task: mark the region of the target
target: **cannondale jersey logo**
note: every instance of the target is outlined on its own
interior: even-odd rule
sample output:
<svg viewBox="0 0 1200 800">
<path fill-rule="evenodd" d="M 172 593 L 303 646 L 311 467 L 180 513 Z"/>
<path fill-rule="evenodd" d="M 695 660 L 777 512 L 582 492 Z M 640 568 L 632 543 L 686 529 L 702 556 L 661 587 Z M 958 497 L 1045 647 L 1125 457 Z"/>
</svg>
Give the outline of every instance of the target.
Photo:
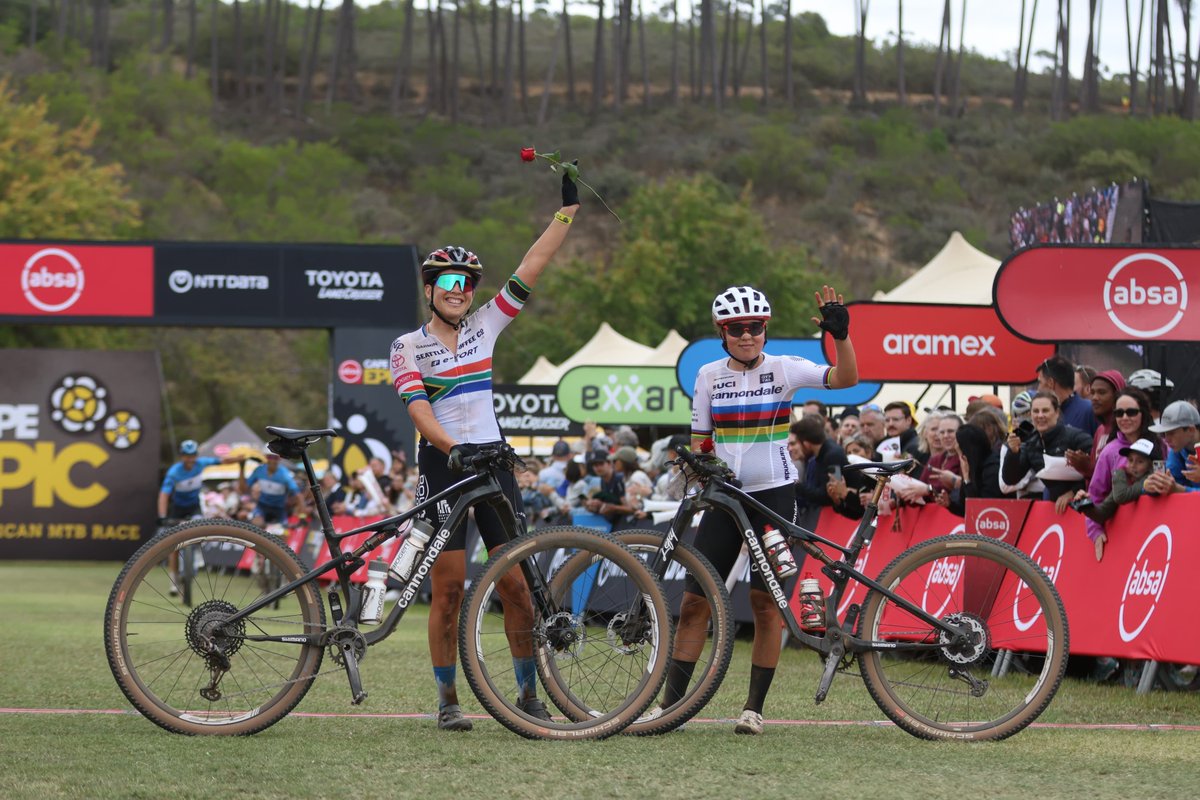
<svg viewBox="0 0 1200 800">
<path fill-rule="evenodd" d="M 1045 530 L 1031 551 L 1030 556 L 1046 575 L 1052 583 L 1057 581 L 1065 551 L 1065 538 L 1064 529 L 1056 523 Z M 1021 632 L 1029 631 L 1042 615 L 1042 605 L 1033 597 L 1029 587 L 1024 581 L 1018 581 L 1013 600 L 1013 624 Z M 1023 608 L 1032 612 L 1032 616 L 1027 617 L 1023 616 Z"/>
<path fill-rule="evenodd" d="M 85 275 L 82 266 L 76 257 L 69 252 L 59 248 L 46 248 L 35 253 L 28 259 L 21 273 L 20 282 L 22 293 L 31 305 L 45 312 L 53 313 L 65 310 L 74 305 L 82 295 L 85 284 Z"/>
<path fill-rule="evenodd" d="M 1133 641 L 1143 630 L 1153 615 L 1167 582 L 1173 550 L 1172 532 L 1165 523 L 1154 529 L 1143 543 L 1131 565 L 1125 585 L 1118 616 L 1118 630 L 1123 642 Z"/>
<path fill-rule="evenodd" d="M 1108 274 L 1103 291 L 1105 309 L 1111 322 L 1122 331 L 1137 338 L 1153 338 L 1161 336 L 1175 328 L 1182 319 L 1189 303 L 1187 285 L 1179 268 L 1164 256 L 1154 253 L 1136 253 L 1119 261 Z"/>
</svg>

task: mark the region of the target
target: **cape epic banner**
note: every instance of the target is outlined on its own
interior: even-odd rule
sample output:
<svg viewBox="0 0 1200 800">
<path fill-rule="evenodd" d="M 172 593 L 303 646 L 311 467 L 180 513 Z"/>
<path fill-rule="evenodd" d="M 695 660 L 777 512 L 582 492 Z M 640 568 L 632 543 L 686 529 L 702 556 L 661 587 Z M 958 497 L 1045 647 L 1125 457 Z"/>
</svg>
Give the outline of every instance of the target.
<svg viewBox="0 0 1200 800">
<path fill-rule="evenodd" d="M 155 499 L 159 486 L 160 385 L 153 353 L 43 350 L 0 350 L 0 559 L 42 558 L 123 560 L 155 533 Z"/>
</svg>

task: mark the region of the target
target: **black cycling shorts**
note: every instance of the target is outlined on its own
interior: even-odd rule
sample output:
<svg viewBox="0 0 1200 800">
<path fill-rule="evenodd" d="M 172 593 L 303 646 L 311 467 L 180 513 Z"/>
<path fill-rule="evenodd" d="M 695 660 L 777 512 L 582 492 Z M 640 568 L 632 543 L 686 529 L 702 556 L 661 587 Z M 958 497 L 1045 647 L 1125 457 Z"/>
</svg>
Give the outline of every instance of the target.
<svg viewBox="0 0 1200 800">
<path fill-rule="evenodd" d="M 467 477 L 470 473 L 455 473 L 449 468 L 447 455 L 433 446 L 423 441 L 418 448 L 418 479 L 414 502 L 419 504 Z M 503 526 L 496 511 L 484 502 L 473 507 L 476 524 L 486 547 L 489 551 L 507 541 Z M 523 502 L 513 473 L 501 472 L 498 476 L 501 485 L 515 513 L 523 515 Z M 421 516 L 437 528 L 448 518 L 456 498 L 451 497 L 422 512 Z M 465 519 L 452 533 L 444 550 L 465 550 L 466 524 Z"/>
<path fill-rule="evenodd" d="M 252 514 L 252 518 L 262 517 L 264 521 L 263 525 L 278 523 L 287 525 L 288 517 L 286 507 L 282 508 L 269 507 L 257 504 Z"/>
<path fill-rule="evenodd" d="M 700 522 L 694 545 L 712 564 L 722 578 L 726 580 L 738 557 L 744 539 L 733 516 L 720 509 L 714 508 L 704 512 Z M 792 484 L 747 493 L 753 498 L 788 521 L 795 522 L 797 513 L 795 491 Z M 745 511 L 761 542 L 764 526 L 769 520 L 761 513 L 748 506 Z M 751 588 L 767 591 L 766 585 L 759 574 L 757 565 L 751 556 Z M 703 594 L 693 579 L 689 578 L 686 587 L 687 591 L 697 594 Z"/>
</svg>

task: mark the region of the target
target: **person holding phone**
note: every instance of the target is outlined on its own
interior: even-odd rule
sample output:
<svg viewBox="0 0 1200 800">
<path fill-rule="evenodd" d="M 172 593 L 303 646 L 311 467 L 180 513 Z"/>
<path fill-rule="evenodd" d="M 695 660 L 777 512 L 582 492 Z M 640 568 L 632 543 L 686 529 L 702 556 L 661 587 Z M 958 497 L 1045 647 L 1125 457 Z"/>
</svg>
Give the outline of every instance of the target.
<svg viewBox="0 0 1200 800">
<path fill-rule="evenodd" d="M 827 436 L 823 419 L 815 415 L 807 415 L 790 425 L 789 431 L 795 438 L 805 464 L 804 480 L 795 484 L 797 506 L 801 515 L 807 510 L 836 505 L 827 484 L 834 480 L 843 482 L 841 468 L 849 462 L 841 446 Z M 858 517 L 862 517 L 860 508 Z"/>
<path fill-rule="evenodd" d="M 1142 439 L 1153 442 L 1156 448 L 1155 455 L 1149 457 L 1147 461 L 1162 457 L 1161 445 L 1157 436 L 1150 428 L 1153 421 L 1149 399 L 1143 390 L 1128 386 L 1118 393 L 1112 412 L 1117 433 L 1098 455 L 1092 477 L 1087 487 L 1086 494 L 1093 504 L 1099 505 L 1109 496 L 1113 487 L 1112 477 L 1115 470 L 1124 469 L 1126 462 L 1125 449 Z M 1101 555 L 1106 534 L 1103 523 L 1089 516 L 1086 522 L 1087 535 L 1097 548 L 1097 556 Z"/>
</svg>

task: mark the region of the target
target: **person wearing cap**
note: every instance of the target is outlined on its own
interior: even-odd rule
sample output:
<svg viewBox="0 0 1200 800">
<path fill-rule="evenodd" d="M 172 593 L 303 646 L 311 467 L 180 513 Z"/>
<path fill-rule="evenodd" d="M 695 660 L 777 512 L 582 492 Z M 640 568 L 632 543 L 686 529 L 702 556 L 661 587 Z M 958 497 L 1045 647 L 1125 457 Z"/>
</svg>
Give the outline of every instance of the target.
<svg viewBox="0 0 1200 800">
<path fill-rule="evenodd" d="M 1063 424 L 1073 427 L 1093 435 L 1098 425 L 1092 410 L 1090 403 L 1075 393 L 1075 370 L 1070 361 L 1060 355 L 1054 355 L 1044 360 L 1037 368 L 1038 390 L 1052 393 L 1058 398 L 1059 412 Z"/>
<path fill-rule="evenodd" d="M 1101 531 L 1093 539 L 1096 560 L 1101 561 L 1107 538 L 1103 524 L 1114 515 L 1119 505 L 1134 501 L 1144 493 L 1146 479 L 1151 474 L 1152 462 L 1160 455 L 1158 442 L 1140 437 L 1134 442 L 1119 448 L 1119 455 L 1125 459 L 1124 465 L 1113 470 L 1111 476 L 1111 489 L 1098 504 L 1085 489 L 1077 492 L 1071 507 L 1087 516 L 1089 524 L 1096 524 Z"/>
<path fill-rule="evenodd" d="M 667 439 L 663 449 L 663 468 L 655 483 L 652 499 L 663 501 L 682 501 L 684 494 L 684 486 L 682 481 L 672 481 L 676 474 L 681 468 L 678 463 L 666 464 L 678 460 L 680 454 L 689 444 L 689 437 L 681 434 L 676 434 Z"/>
<path fill-rule="evenodd" d="M 1066 456 L 1068 464 L 1085 476 L 1090 481 L 1094 471 L 1097 457 L 1116 434 L 1117 429 L 1113 417 L 1113 410 L 1117 396 L 1126 386 L 1124 379 L 1118 370 L 1106 370 L 1097 374 L 1092 381 L 1090 397 L 1093 413 L 1098 422 L 1090 453 L 1077 450 L 1068 450 Z"/>
<path fill-rule="evenodd" d="M 290 501 L 297 496 L 300 490 L 290 470 L 282 464 L 279 454 L 268 452 L 265 463 L 258 466 L 251 474 L 249 478 L 239 475 L 239 490 L 245 494 L 257 485 L 259 489 L 256 506 L 252 515 L 252 524 L 261 527 L 270 523 L 285 523 L 287 518 L 287 509 Z"/>
<path fill-rule="evenodd" d="M 595 494 L 584 502 L 585 509 L 603 517 L 612 524 L 629 514 L 635 513 L 637 509 L 627 504 L 626 497 L 626 487 L 622 472 L 618 472 L 614 463 L 618 454 L 608 454 L 601 450 L 594 450 L 589 460 L 594 473 L 600 480 L 599 487 Z M 636 451 L 633 458 L 636 464 Z"/>
<path fill-rule="evenodd" d="M 1113 416 L 1116 430 L 1114 436 L 1097 456 L 1093 474 L 1087 486 L 1087 494 L 1093 503 L 1100 504 L 1112 489 L 1112 474 L 1126 465 L 1122 449 L 1141 439 L 1148 439 L 1161 448 L 1157 435 L 1150 430 L 1150 405 L 1145 393 L 1136 388 L 1127 386 L 1119 392 L 1114 403 Z M 1088 538 L 1095 542 L 1104 532 L 1103 527 L 1089 518 L 1086 524 Z M 1161 452 L 1156 458 L 1162 458 Z"/>
<path fill-rule="evenodd" d="M 553 444 L 551 452 L 551 460 L 538 474 L 537 479 L 540 486 L 548 487 L 561 498 L 566 496 L 567 489 L 565 472 L 567 463 L 572 459 L 572 452 L 569 444 L 565 441 L 560 439 Z"/>
<path fill-rule="evenodd" d="M 1161 435 L 1168 447 L 1165 472 L 1155 472 L 1146 480 L 1146 491 L 1159 494 L 1200 491 L 1200 483 L 1195 479 L 1200 477 L 1196 462 L 1196 447 L 1200 440 L 1200 412 L 1190 401 L 1180 400 L 1171 403 L 1165 408 L 1158 423 L 1150 427 L 1150 431 Z"/>
</svg>

